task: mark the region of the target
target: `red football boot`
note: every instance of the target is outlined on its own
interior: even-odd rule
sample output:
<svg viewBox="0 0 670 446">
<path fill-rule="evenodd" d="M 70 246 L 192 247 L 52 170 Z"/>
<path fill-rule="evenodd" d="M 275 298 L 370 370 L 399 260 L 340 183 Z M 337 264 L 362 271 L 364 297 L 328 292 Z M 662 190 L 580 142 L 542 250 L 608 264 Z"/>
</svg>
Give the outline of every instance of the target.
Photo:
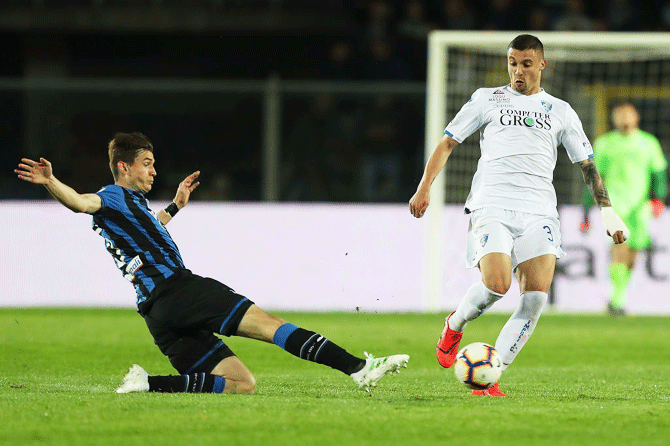
<svg viewBox="0 0 670 446">
<path fill-rule="evenodd" d="M 498 382 L 494 384 L 494 385 L 487 389 L 481 390 L 474 390 L 472 391 L 472 395 L 479 395 L 497 397 L 506 397 L 507 395 L 502 392 L 499 388 Z"/>
<path fill-rule="evenodd" d="M 437 360 L 442 367 L 448 368 L 452 366 L 457 355 L 460 341 L 462 337 L 463 332 L 457 332 L 449 328 L 448 322 L 449 318 L 455 313 L 452 312 L 447 316 L 442 334 L 437 344 L 436 351 Z"/>
</svg>

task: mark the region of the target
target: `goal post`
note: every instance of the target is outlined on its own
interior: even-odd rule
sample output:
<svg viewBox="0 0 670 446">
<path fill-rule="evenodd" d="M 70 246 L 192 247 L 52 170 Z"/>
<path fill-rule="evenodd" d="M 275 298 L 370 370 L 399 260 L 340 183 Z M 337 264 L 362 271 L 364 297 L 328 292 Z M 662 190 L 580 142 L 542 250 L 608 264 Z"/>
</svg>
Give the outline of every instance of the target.
<svg viewBox="0 0 670 446">
<path fill-rule="evenodd" d="M 591 141 L 608 129 L 610 107 L 617 102 L 629 101 L 641 108 L 642 128 L 656 135 L 666 150 L 670 145 L 670 62 L 670 33 L 556 32 L 530 32 L 542 41 L 548 65 L 543 74 L 542 85 L 548 93 L 568 101 L 582 119 L 585 131 Z M 516 36 L 526 32 L 466 31 L 447 31 L 437 30 L 428 35 L 428 50 L 425 133 L 425 161 L 431 155 L 449 121 L 477 88 L 509 84 L 505 56 L 508 45 Z M 436 178 L 431 188 L 431 202 L 425 218 L 423 273 L 423 302 L 430 311 L 439 311 L 445 297 L 445 274 L 448 264 L 443 248 L 446 242 L 445 203 L 464 204 L 479 156 L 478 135 L 474 133 L 454 151 L 446 167 Z M 577 203 L 581 190 L 581 176 L 560 149 L 554 180 L 559 204 Z M 464 238 L 465 234 L 451 235 Z M 463 269 L 460 264 L 454 268 Z"/>
</svg>

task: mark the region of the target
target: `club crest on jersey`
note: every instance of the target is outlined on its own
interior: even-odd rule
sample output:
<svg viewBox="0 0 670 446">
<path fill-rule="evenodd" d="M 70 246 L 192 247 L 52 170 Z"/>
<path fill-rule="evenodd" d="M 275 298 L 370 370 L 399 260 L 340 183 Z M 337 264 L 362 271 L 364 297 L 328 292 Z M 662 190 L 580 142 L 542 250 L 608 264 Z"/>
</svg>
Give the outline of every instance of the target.
<svg viewBox="0 0 670 446">
<path fill-rule="evenodd" d="M 547 112 L 551 111 L 553 105 L 547 101 L 543 100 L 542 99 L 541 103 L 544 108 Z"/>
<path fill-rule="evenodd" d="M 483 248 L 485 246 L 488 240 L 489 236 L 489 234 L 485 234 L 481 236 L 479 242 L 480 240 L 480 244 Z"/>
</svg>

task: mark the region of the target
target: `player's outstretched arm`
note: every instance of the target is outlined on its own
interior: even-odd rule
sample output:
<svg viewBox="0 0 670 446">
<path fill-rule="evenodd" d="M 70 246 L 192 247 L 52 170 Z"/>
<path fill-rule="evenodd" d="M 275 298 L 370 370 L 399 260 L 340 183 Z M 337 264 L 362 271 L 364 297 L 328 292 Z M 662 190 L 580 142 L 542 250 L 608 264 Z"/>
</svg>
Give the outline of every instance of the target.
<svg viewBox="0 0 670 446">
<path fill-rule="evenodd" d="M 612 237 L 615 244 L 623 243 L 630 235 L 630 232 L 618 215 L 614 211 L 611 204 L 607 190 L 593 159 L 589 159 L 579 162 L 585 182 L 595 201 L 601 211 L 607 234 Z"/>
<path fill-rule="evenodd" d="M 410 212 L 417 218 L 421 218 L 424 214 L 429 205 L 430 199 L 430 188 L 433 182 L 446 163 L 452 151 L 459 143 L 448 135 L 444 135 L 431 155 L 426 166 L 424 173 L 416 192 L 410 200 Z"/>
<path fill-rule="evenodd" d="M 43 185 L 55 199 L 72 211 L 93 214 L 101 208 L 101 200 L 99 196 L 95 194 L 80 194 L 70 187 L 59 181 L 53 174 L 51 163 L 42 157 L 39 162 L 24 157 L 15 172 L 19 179 L 33 183 Z"/>
<path fill-rule="evenodd" d="M 157 214 L 160 221 L 165 225 L 172 219 L 177 212 L 187 204 L 190 198 L 190 194 L 197 188 L 200 182 L 196 181 L 200 174 L 200 171 L 196 171 L 185 178 L 179 185 L 173 202 L 166 209 L 161 211 Z"/>
</svg>

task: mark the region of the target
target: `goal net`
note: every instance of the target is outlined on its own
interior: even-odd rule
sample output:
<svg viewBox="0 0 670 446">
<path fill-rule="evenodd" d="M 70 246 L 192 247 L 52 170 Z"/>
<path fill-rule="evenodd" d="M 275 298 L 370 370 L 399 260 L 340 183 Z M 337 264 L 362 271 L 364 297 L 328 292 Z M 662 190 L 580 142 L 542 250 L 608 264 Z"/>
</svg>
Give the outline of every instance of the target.
<svg viewBox="0 0 670 446">
<path fill-rule="evenodd" d="M 548 33 L 534 33 L 543 43 L 548 64 L 542 75 L 542 86 L 549 94 L 568 101 L 580 117 L 590 141 L 610 129 L 609 118 L 612 105 L 626 101 L 636 106 L 641 113 L 641 128 L 657 136 L 666 150 L 670 145 L 670 33 Z M 469 32 L 435 31 L 428 38 L 428 61 L 425 154 L 427 160 L 442 136 L 444 128 L 477 88 L 501 86 L 509 83 L 506 60 L 507 45 L 521 32 Z M 452 154 L 445 169 L 436 179 L 431 189 L 431 206 L 427 214 L 428 233 L 425 238 L 424 293 L 429 308 L 437 309 L 442 297 L 446 261 L 442 248 L 446 231 L 443 215 L 444 203 L 462 204 L 466 200 L 479 157 L 479 136 L 477 131 L 463 142 Z M 554 178 L 558 204 L 580 203 L 583 181 L 579 168 L 572 165 L 564 151 L 560 147 Z"/>
</svg>

